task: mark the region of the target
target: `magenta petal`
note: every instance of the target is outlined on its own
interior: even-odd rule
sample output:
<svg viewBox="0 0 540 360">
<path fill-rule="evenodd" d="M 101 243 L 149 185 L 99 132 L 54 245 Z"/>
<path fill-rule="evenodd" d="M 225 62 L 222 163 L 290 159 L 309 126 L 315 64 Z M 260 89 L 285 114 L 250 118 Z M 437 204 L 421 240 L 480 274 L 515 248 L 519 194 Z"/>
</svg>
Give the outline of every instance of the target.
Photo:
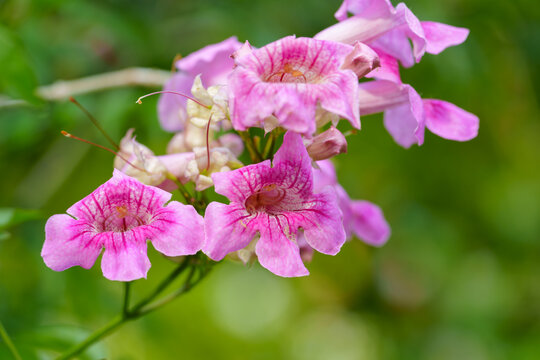
<svg viewBox="0 0 540 360">
<path fill-rule="evenodd" d="M 396 14 L 393 19 L 395 26 L 389 31 L 378 37 L 368 44 L 373 47 L 381 50 L 399 60 L 403 66 L 408 67 L 413 66 L 415 62 L 419 62 L 426 49 L 426 42 L 424 33 L 420 22 L 414 14 L 409 10 L 405 4 L 401 3 L 396 7 Z M 411 50 L 411 41 L 413 46 Z"/>
<path fill-rule="evenodd" d="M 287 192 L 294 193 L 298 196 L 309 197 L 311 196 L 313 189 L 312 173 L 311 160 L 304 145 L 300 135 L 289 130 L 284 137 L 283 143 L 278 152 L 274 155 L 273 168 L 274 183 L 279 183 L 280 187 L 287 189 Z"/>
<path fill-rule="evenodd" d="M 217 193 L 225 196 L 232 201 L 235 201 L 243 204 L 247 197 L 260 189 L 266 182 L 270 172 L 271 166 L 270 160 L 266 160 L 260 163 L 249 165 L 233 171 L 213 173 L 211 176 Z"/>
<path fill-rule="evenodd" d="M 204 224 L 202 216 L 197 213 L 193 206 L 182 204 L 176 201 L 172 201 L 164 208 L 154 215 L 154 219 L 147 227 L 150 233 L 152 243 L 155 249 L 167 256 L 177 256 L 194 254 L 201 249 L 204 241 Z"/>
<path fill-rule="evenodd" d="M 398 60 L 393 57 L 379 50 L 375 49 L 379 57 L 380 66 L 365 76 L 369 78 L 374 78 L 380 80 L 387 80 L 399 84 L 401 83 Z"/>
<path fill-rule="evenodd" d="M 407 91 L 408 95 L 408 101 L 399 105 L 387 109 L 384 114 L 384 125 L 397 143 L 403 147 L 408 148 L 414 144 L 420 145 L 423 143 L 424 127 L 424 110 L 422 100 L 413 88 L 408 85 L 403 85 Z"/>
<path fill-rule="evenodd" d="M 445 101 L 432 99 L 423 99 L 426 118 L 426 125 L 429 130 L 435 134 L 446 139 L 461 141 L 467 141 L 477 137 L 479 125 L 479 120 L 477 116 L 462 109 L 453 104 Z"/>
<path fill-rule="evenodd" d="M 190 96 L 194 78 L 201 73 L 201 80 L 206 87 L 218 84 L 225 84 L 229 73 L 232 70 L 234 63 L 230 56 L 242 45 L 234 36 L 219 43 L 207 46 L 177 61 L 175 65 L 179 69 L 178 73 L 174 74 L 164 86 L 164 91 L 174 91 Z M 183 130 L 187 116 L 186 109 L 186 98 L 178 95 L 170 94 L 161 94 L 158 104 L 158 114 L 160 123 L 164 130 L 171 132 L 175 132 Z"/>
<path fill-rule="evenodd" d="M 245 247 L 251 242 L 257 232 L 251 224 L 257 220 L 258 215 L 250 215 L 242 205 L 236 204 L 227 205 L 215 202 L 211 202 L 208 206 L 205 213 L 205 228 L 206 240 L 202 249 L 204 253 L 212 259 L 218 261 L 224 258 L 227 254 L 241 249 Z"/>
<path fill-rule="evenodd" d="M 404 3 L 399 3 L 396 8 L 397 14 L 402 10 L 405 14 L 405 22 L 406 20 L 405 30 L 404 30 L 413 45 L 413 55 L 416 62 L 419 62 L 426 50 L 426 40 L 425 36 L 424 31 L 420 22 L 416 16 L 410 11 Z"/>
<path fill-rule="evenodd" d="M 46 224 L 45 229 L 46 237 L 41 254 L 46 265 L 53 270 L 58 271 L 62 271 L 73 266 L 80 266 L 88 270 L 94 264 L 102 249 L 102 244 L 98 241 L 93 241 L 96 234 L 90 226 L 83 221 L 76 220 L 69 216 L 64 214 L 50 216 Z"/>
<path fill-rule="evenodd" d="M 335 14 L 336 19 L 340 21 L 347 19 L 347 13 L 352 13 L 352 14 L 370 18 L 377 17 L 389 16 L 393 11 L 393 7 L 389 0 L 344 0 L 342 4 Z"/>
<path fill-rule="evenodd" d="M 171 132 L 175 132 L 183 130 L 187 115 L 186 108 L 186 98 L 178 95 L 165 93 L 161 95 L 157 105 L 159 122 L 164 130 Z M 175 91 L 189 96 L 195 76 L 187 73 L 176 73 L 168 80 L 163 89 L 165 91 Z"/>
<path fill-rule="evenodd" d="M 351 73 L 350 76 L 329 76 L 327 85 L 319 87 L 315 93 L 318 93 L 317 98 L 319 101 L 322 108 L 328 111 L 348 120 L 355 129 L 360 129 L 359 101 L 358 98 L 358 78 Z"/>
<path fill-rule="evenodd" d="M 388 239 L 390 235 L 390 228 L 384 217 L 382 210 L 376 205 L 367 201 L 352 201 L 351 204 L 352 216 L 351 221 L 353 230 L 356 236 L 368 244 L 375 246 L 382 246 Z"/>
<path fill-rule="evenodd" d="M 321 192 L 327 185 L 333 187 L 338 185 L 337 175 L 333 163 L 329 160 L 324 160 L 322 161 L 318 161 L 316 162 L 318 169 L 314 168 L 313 172 L 314 192 L 317 193 Z"/>
<path fill-rule="evenodd" d="M 284 136 L 282 145 L 279 150 L 275 153 L 273 161 L 274 166 L 281 164 L 291 164 L 298 168 L 307 169 L 311 169 L 311 161 L 305 146 L 300 135 L 289 130 Z"/>
<path fill-rule="evenodd" d="M 342 219 L 342 214 L 338 206 L 335 193 L 332 189 L 327 189 L 321 193 L 315 195 L 314 206 L 301 212 L 301 214 L 304 218 L 304 226 L 303 224 L 305 238 L 308 244 L 317 251 L 325 254 L 334 255 L 338 253 L 346 239 L 346 235 L 344 229 Z"/>
<path fill-rule="evenodd" d="M 433 54 L 439 54 L 448 47 L 458 45 L 464 42 L 468 36 L 469 30 L 465 28 L 456 27 L 436 22 L 422 21 L 421 25 L 424 31 L 427 42 L 426 52 Z"/>
<path fill-rule="evenodd" d="M 104 277 L 110 280 L 123 281 L 130 281 L 142 278 L 146 278 L 147 273 L 151 265 L 147 255 L 147 244 L 145 234 L 138 229 L 134 229 L 129 232 L 105 233 L 101 235 L 105 238 L 104 242 L 105 250 L 102 259 L 101 265 Z"/>
<path fill-rule="evenodd" d="M 294 238 L 294 235 L 284 233 L 284 227 L 279 222 L 276 217 L 266 216 L 267 225 L 261 233 L 261 236 L 256 246 L 256 254 L 261 265 L 278 276 L 287 277 L 296 277 L 308 275 L 309 273 L 302 261 L 300 254 L 300 250 L 298 246 L 290 237 Z"/>
<path fill-rule="evenodd" d="M 408 91 L 400 83 L 384 80 L 379 80 L 375 81 L 365 82 L 359 84 L 359 95 L 360 111 L 361 115 L 366 115 L 381 112 L 398 105 L 409 102 L 409 98 Z"/>
<path fill-rule="evenodd" d="M 194 76 L 201 74 L 201 80 L 206 87 L 218 84 L 226 84 L 227 76 L 234 66 L 234 62 L 231 55 L 243 45 L 233 36 L 219 43 L 209 45 L 177 61 L 176 66 L 179 70 Z"/>
</svg>

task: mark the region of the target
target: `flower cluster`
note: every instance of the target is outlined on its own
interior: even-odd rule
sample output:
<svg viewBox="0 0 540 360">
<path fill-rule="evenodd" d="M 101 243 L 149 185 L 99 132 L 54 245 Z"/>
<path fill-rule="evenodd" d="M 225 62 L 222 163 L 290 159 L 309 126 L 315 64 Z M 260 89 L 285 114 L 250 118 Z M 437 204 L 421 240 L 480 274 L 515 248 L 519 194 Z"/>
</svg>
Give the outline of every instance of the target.
<svg viewBox="0 0 540 360">
<path fill-rule="evenodd" d="M 438 23 L 420 21 L 402 2 L 395 7 L 387 0 L 345 0 L 335 15 L 338 23 L 309 38 L 288 36 L 257 49 L 232 37 L 218 44 L 210 45 L 175 62 L 176 70 L 165 86 L 158 105 L 159 120 L 164 130 L 175 133 L 167 147 L 167 154 L 157 156 L 150 149 L 136 141 L 131 129 L 121 142 L 112 179 L 66 211 L 70 215 L 53 215 L 45 227 L 46 238 L 42 253 L 45 262 L 52 270 L 63 270 L 72 266 L 91 267 L 104 247 L 102 266 L 104 276 L 112 280 L 128 281 L 145 277 L 150 266 L 146 253 L 146 243 L 149 239 L 157 251 L 172 257 L 202 252 L 215 261 L 228 257 L 248 262 L 256 260 L 271 272 L 284 277 L 308 275 L 304 261 L 308 261 L 315 251 L 335 256 L 346 241 L 354 236 L 373 246 L 382 246 L 390 236 L 390 229 L 379 207 L 365 200 L 352 200 L 338 181 L 331 158 L 347 151 L 346 137 L 339 129 L 339 119 L 346 119 L 354 129 L 360 129 L 360 116 L 384 111 L 384 125 L 396 142 L 404 147 L 423 144 L 425 128 L 446 139 L 465 141 L 477 136 L 478 120 L 476 116 L 445 101 L 421 98 L 413 87 L 400 81 L 400 66 L 409 67 L 420 61 L 425 53 L 438 54 L 446 48 L 464 42 L 469 30 Z M 187 205 L 174 201 L 165 204 L 177 189 L 184 195 Z M 207 202 L 206 198 L 218 193 L 230 202 Z"/>
</svg>

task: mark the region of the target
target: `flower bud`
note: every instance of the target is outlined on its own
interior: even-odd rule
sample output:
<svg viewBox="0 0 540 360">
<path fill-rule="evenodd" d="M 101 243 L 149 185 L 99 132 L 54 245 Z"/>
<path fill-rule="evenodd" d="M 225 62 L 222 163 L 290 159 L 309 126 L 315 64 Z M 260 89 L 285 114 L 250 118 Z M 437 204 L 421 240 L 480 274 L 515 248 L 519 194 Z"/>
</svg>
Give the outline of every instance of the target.
<svg viewBox="0 0 540 360">
<path fill-rule="evenodd" d="M 134 129 L 129 129 L 120 143 L 119 156 L 115 157 L 114 163 L 114 167 L 120 170 L 127 175 L 135 178 L 144 184 L 156 186 L 163 182 L 166 178 L 167 169 L 163 163 L 159 160 L 149 148 L 136 141 L 133 135 Z"/>
<path fill-rule="evenodd" d="M 344 135 L 333 126 L 327 130 L 313 138 L 312 142 L 307 146 L 307 150 L 311 158 L 316 161 L 327 159 L 342 153 L 347 153 L 347 143 Z"/>
<path fill-rule="evenodd" d="M 355 72 L 358 77 L 361 78 L 376 68 L 380 66 L 380 60 L 378 54 L 372 49 L 368 46 L 364 44 L 357 41 L 354 45 L 353 51 L 346 57 L 342 66 L 343 69 L 349 69 Z"/>
</svg>

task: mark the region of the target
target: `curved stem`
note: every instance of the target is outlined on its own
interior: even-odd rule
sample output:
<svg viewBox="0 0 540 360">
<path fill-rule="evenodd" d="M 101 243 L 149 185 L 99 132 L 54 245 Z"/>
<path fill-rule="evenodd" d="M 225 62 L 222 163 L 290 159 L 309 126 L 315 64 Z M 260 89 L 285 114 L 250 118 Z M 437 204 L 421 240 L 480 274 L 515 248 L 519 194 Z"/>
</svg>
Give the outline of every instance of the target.
<svg viewBox="0 0 540 360">
<path fill-rule="evenodd" d="M 192 267 L 190 272 L 187 277 L 185 282 L 179 289 L 165 297 L 162 298 L 146 306 L 141 307 L 137 309 L 137 316 L 142 316 L 147 314 L 170 302 L 179 296 L 183 294 L 188 292 L 196 283 L 192 284 L 191 280 L 195 272 L 195 267 Z"/>
<path fill-rule="evenodd" d="M 99 340 L 105 337 L 111 333 L 117 328 L 132 318 L 126 317 L 122 314 L 114 318 L 107 324 L 93 333 L 85 340 L 69 350 L 65 353 L 55 359 L 58 360 L 65 360 L 70 359 L 75 356 L 82 352 L 90 346 Z"/>
<path fill-rule="evenodd" d="M 156 298 L 183 272 L 191 265 L 192 269 L 191 273 L 186 279 L 182 287 L 173 294 L 177 294 L 175 298 L 186 292 L 201 279 L 198 279 L 195 283 L 191 283 L 192 274 L 196 266 L 191 261 L 192 256 L 187 256 L 181 264 L 168 275 L 154 290 L 151 294 L 139 302 L 130 311 L 129 307 L 130 287 L 129 283 L 126 283 L 124 295 L 123 308 L 122 313 L 114 318 L 106 325 L 92 333 L 87 339 L 70 349 L 65 353 L 59 356 L 56 360 L 65 360 L 70 359 L 79 354 L 98 341 L 107 336 L 128 321 L 134 320 L 166 304 L 170 301 L 157 301 L 147 309 L 143 310 L 146 305 L 151 303 Z M 170 295 L 162 299 L 164 300 L 170 298 Z M 19 356 L 16 360 L 21 360 Z"/>
<path fill-rule="evenodd" d="M 168 287 L 170 283 L 176 279 L 183 271 L 185 271 L 190 264 L 190 257 L 186 257 L 181 264 L 162 281 L 154 290 L 151 294 L 142 300 L 138 302 L 130 312 L 131 314 L 135 314 L 142 308 L 153 300 L 163 291 Z"/>
<path fill-rule="evenodd" d="M 22 360 L 22 359 L 15 346 L 6 330 L 1 321 L 0 322 L 0 336 L 6 344 L 14 359 L 18 360 Z"/>
</svg>

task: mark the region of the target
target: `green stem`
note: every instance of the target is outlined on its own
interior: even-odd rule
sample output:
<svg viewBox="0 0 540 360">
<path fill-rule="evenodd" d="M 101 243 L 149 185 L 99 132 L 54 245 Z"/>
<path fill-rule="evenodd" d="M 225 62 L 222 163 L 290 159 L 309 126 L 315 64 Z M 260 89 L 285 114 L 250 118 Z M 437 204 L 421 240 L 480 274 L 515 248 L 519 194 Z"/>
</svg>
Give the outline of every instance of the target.
<svg viewBox="0 0 540 360">
<path fill-rule="evenodd" d="M 179 289 L 172 293 L 146 306 L 138 308 L 137 313 L 138 316 L 142 316 L 147 314 L 170 302 L 179 296 L 188 292 L 195 284 L 191 284 L 191 280 L 195 272 L 195 267 L 192 267 L 190 272 L 187 277 L 184 283 Z"/>
<path fill-rule="evenodd" d="M 159 284 L 151 294 L 139 302 L 130 311 L 129 307 L 130 285 L 126 282 L 123 305 L 123 309 L 122 313 L 114 318 L 107 324 L 90 335 L 87 339 L 70 349 L 59 357 L 55 360 L 65 360 L 70 359 L 79 354 L 98 341 L 107 336 L 128 321 L 134 320 L 164 305 L 169 302 L 157 302 L 149 306 L 149 310 L 140 311 L 148 304 L 149 304 L 160 294 L 190 265 L 192 265 L 191 256 L 187 256 L 180 265 Z M 193 284 L 189 285 L 191 279 L 191 274 L 186 280 L 184 284 L 177 292 L 187 287 L 191 288 Z M 179 293 L 176 297 L 188 291 L 186 290 Z M 17 360 L 21 360 L 20 357 L 16 357 Z M 194 264 L 192 269 L 195 269 Z"/>
<path fill-rule="evenodd" d="M 22 359 L 15 346 L 8 334 L 1 321 L 0 322 L 0 336 L 6 344 L 6 345 L 10 351 L 14 359 L 18 360 L 22 360 Z"/>
<path fill-rule="evenodd" d="M 186 202 L 186 203 L 191 205 L 199 212 L 200 212 L 205 209 L 206 205 L 205 201 L 200 201 L 193 197 L 185 187 L 172 173 L 168 172 L 167 171 L 166 176 L 167 178 L 172 181 L 177 185 L 179 191 L 184 198 Z"/>
<path fill-rule="evenodd" d="M 142 316 L 147 314 L 167 304 L 178 297 L 188 292 L 200 282 L 204 279 L 211 269 L 211 267 L 207 268 L 200 268 L 192 267 L 183 285 L 179 289 L 168 295 L 152 303 L 145 307 L 140 309 L 137 314 L 138 316 Z M 191 281 L 194 275 L 197 270 L 199 271 L 199 275 L 195 281 Z"/>
<path fill-rule="evenodd" d="M 190 264 L 191 257 L 187 256 L 182 263 L 161 282 L 154 290 L 151 294 L 136 304 L 131 312 L 132 313 L 137 313 L 141 308 L 150 303 L 154 299 L 163 291 L 184 271 L 185 271 Z"/>
<path fill-rule="evenodd" d="M 107 324 L 93 333 L 85 340 L 69 350 L 65 353 L 58 357 L 56 360 L 67 360 L 79 354 L 85 350 L 90 346 L 99 340 L 105 337 L 111 333 L 123 324 L 133 318 L 127 317 L 123 314 L 114 318 Z"/>
<path fill-rule="evenodd" d="M 258 163 L 262 161 L 262 157 L 259 152 L 254 143 L 253 139 L 249 133 L 250 132 L 244 131 L 237 132 L 244 142 L 249 153 L 252 161 L 254 162 L 252 163 Z"/>
</svg>

